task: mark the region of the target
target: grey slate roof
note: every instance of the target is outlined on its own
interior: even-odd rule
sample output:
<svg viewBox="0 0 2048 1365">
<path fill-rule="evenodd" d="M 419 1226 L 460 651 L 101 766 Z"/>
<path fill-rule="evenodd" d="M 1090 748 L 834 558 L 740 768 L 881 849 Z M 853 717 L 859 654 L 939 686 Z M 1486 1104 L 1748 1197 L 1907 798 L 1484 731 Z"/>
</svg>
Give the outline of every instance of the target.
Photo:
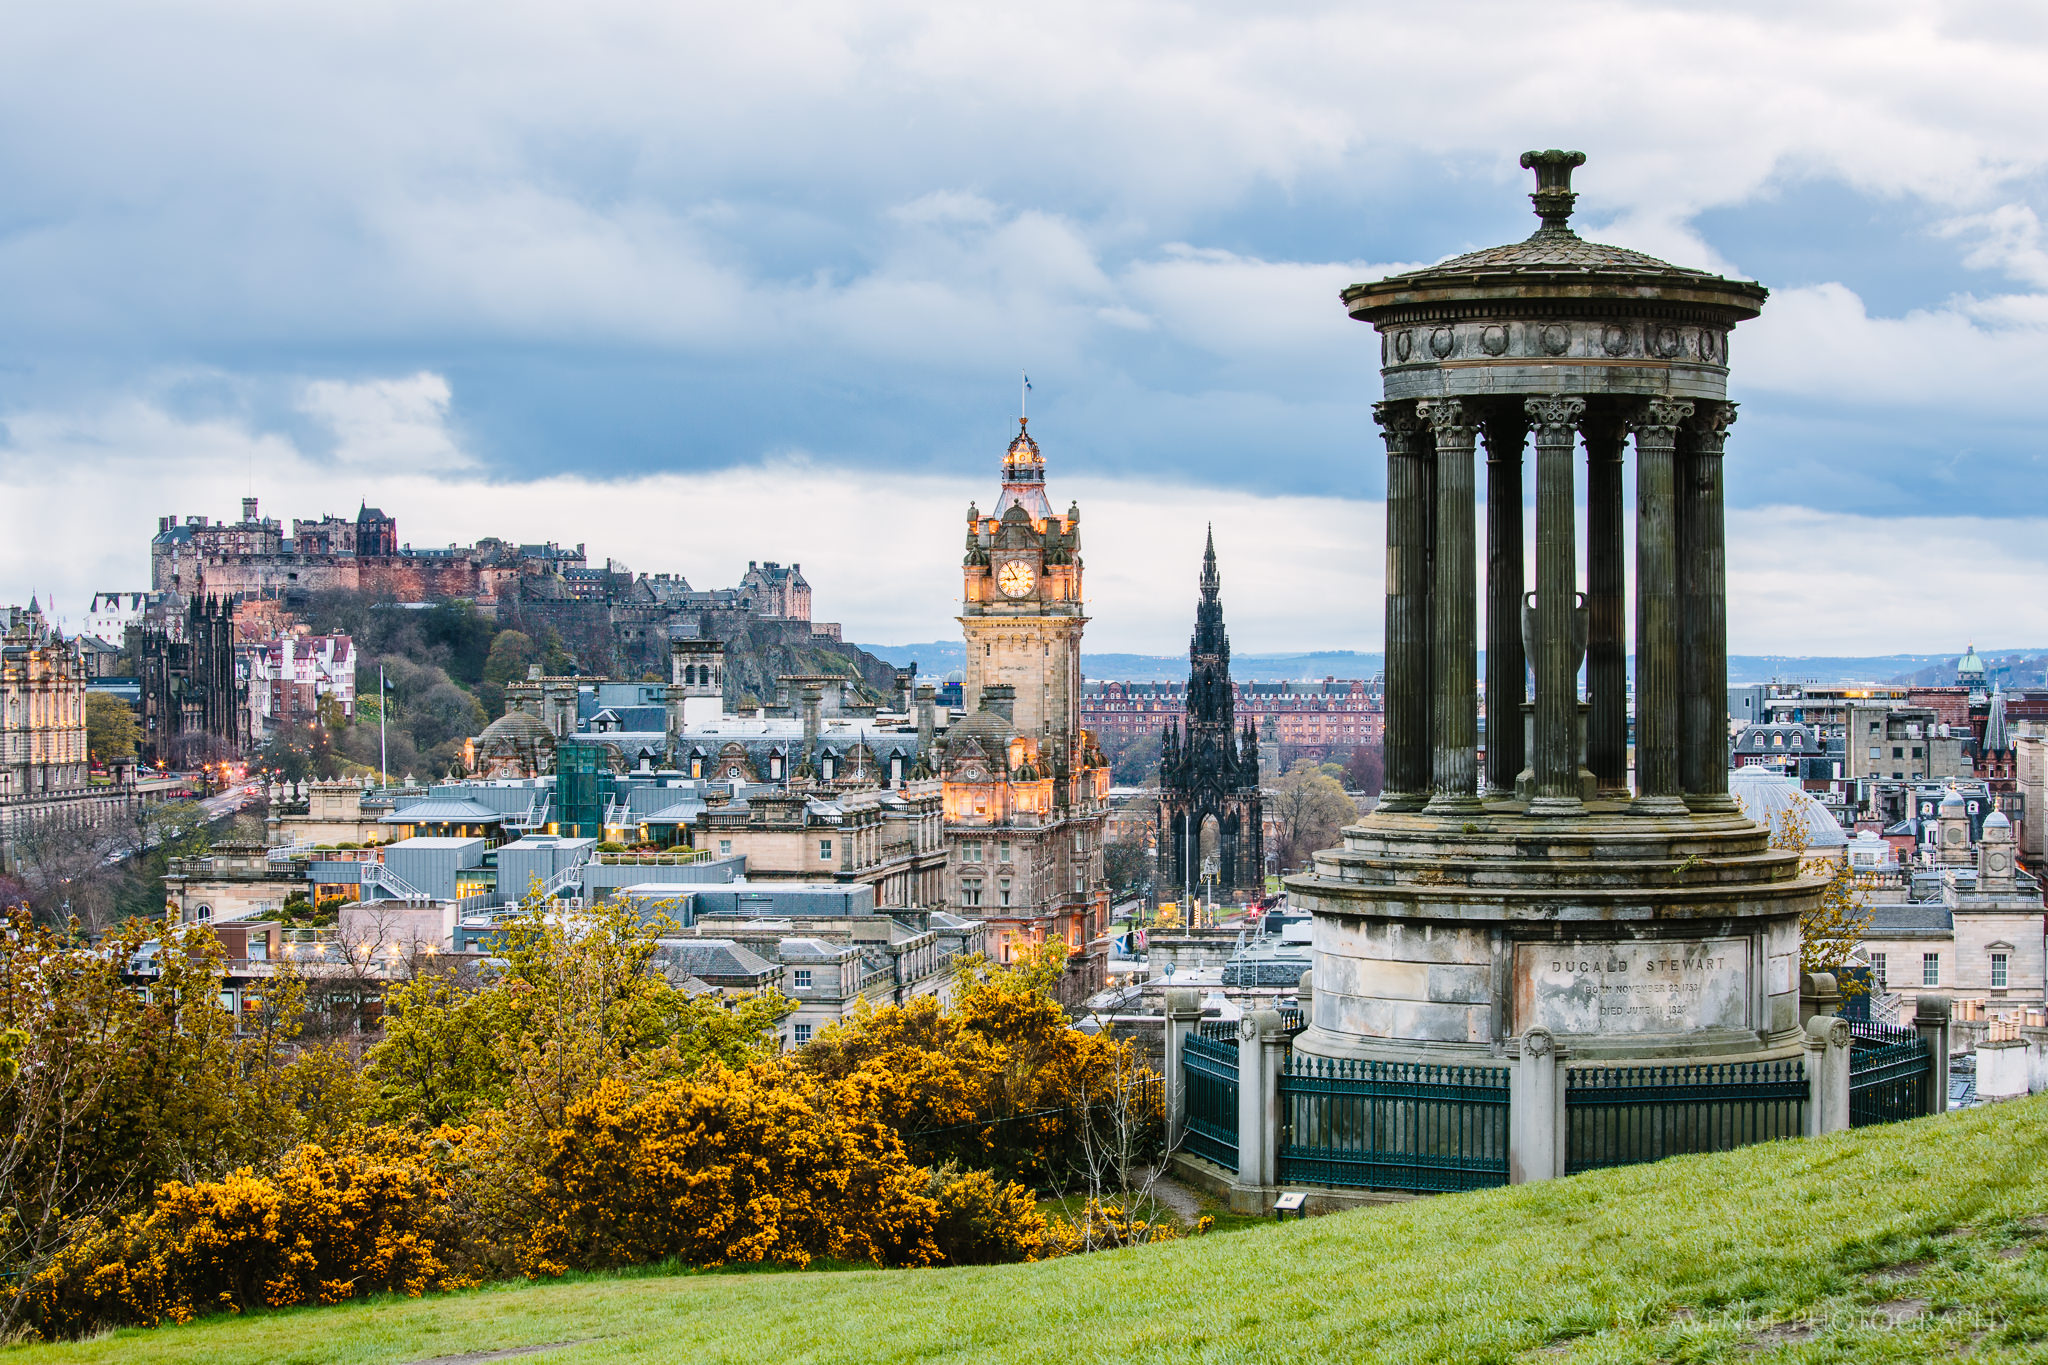
<svg viewBox="0 0 2048 1365">
<path fill-rule="evenodd" d="M 495 823 L 503 821 L 504 815 L 468 798 L 430 797 L 424 800 L 394 811 L 380 818 L 380 823 L 404 824 L 447 823 Z"/>
<path fill-rule="evenodd" d="M 1868 937 L 1879 937 L 1918 933 L 1950 933 L 1954 930 L 1951 912 L 1939 904 L 1925 903 L 1881 904 L 1871 907 L 1871 920 L 1864 934 Z"/>
<path fill-rule="evenodd" d="M 661 941 L 661 954 L 665 961 L 671 962 L 692 976 L 714 984 L 720 979 L 750 979 L 774 974 L 775 965 L 743 945 L 727 939 L 667 939 Z"/>
</svg>

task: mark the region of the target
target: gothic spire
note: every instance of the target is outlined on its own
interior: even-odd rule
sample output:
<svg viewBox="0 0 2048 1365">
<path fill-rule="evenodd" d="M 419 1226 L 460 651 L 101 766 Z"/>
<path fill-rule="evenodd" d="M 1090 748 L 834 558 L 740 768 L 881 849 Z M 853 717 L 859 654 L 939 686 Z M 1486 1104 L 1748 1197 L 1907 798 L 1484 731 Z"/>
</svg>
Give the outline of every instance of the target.
<svg viewBox="0 0 2048 1365">
<path fill-rule="evenodd" d="M 1191 641 L 1191 659 L 1199 661 L 1199 655 L 1218 655 L 1228 668 L 1229 643 L 1224 627 L 1220 595 L 1220 583 L 1211 525 L 1206 546 L 1201 574 L 1196 629 Z"/>
</svg>

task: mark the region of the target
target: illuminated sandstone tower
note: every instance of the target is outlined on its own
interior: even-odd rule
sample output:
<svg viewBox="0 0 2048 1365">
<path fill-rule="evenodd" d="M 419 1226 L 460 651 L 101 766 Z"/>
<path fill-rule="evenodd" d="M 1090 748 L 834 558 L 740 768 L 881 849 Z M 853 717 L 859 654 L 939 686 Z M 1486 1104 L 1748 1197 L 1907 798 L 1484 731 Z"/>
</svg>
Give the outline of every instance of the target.
<svg viewBox="0 0 2048 1365">
<path fill-rule="evenodd" d="M 964 717 L 947 732 L 942 776 L 949 909 L 989 922 L 991 955 L 1007 963 L 1018 950 L 1064 941 L 1069 963 L 1058 994 L 1074 1005 L 1106 985 L 1108 894 L 1103 862 L 1109 773 L 1103 753 L 1080 724 L 1081 642 L 1086 626 L 1078 505 L 1058 515 L 1046 496 L 1043 453 L 1022 422 L 1002 461 L 1001 492 L 991 516 L 969 506 L 963 563 Z"/>
<path fill-rule="evenodd" d="M 1765 289 L 1583 240 L 1569 228 L 1577 152 L 1526 153 L 1540 226 L 1530 238 L 1343 291 L 1347 311 L 1379 333 L 1385 399 L 1374 409 L 1387 452 L 1386 793 L 1378 808 L 1288 886 L 1316 918 L 1312 1025 L 1296 1045 L 1307 1054 L 1445 1060 L 1500 1054 L 1531 1030 L 1545 1030 L 1581 1059 L 1786 1057 L 1799 1049 L 1797 919 L 1818 888 L 1728 797 L 1722 455 L 1735 409 L 1726 399 L 1730 332 L 1762 308 Z M 1634 465 L 1635 746 L 1629 765 L 1626 474 Z M 1485 763 L 1479 763 L 1480 552 L 1476 465 L 1484 457 Z M 1524 454 L 1533 441 L 1536 529 L 1533 575 L 1524 577 Z M 1584 492 L 1583 577 L 1574 508 Z"/>
</svg>

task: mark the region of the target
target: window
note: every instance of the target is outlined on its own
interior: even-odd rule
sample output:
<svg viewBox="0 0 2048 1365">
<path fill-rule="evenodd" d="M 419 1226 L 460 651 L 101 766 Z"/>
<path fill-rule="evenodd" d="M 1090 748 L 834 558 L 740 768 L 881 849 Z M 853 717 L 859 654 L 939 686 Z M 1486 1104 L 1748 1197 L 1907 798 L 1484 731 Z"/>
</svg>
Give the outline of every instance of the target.
<svg viewBox="0 0 2048 1365">
<path fill-rule="evenodd" d="M 1872 746 L 1869 751 L 1869 757 L 1873 760 L 1877 760 L 1881 758 L 1881 749 L 1877 746 Z"/>
<path fill-rule="evenodd" d="M 1012 861 L 1012 845 L 1006 841 L 999 844 L 999 858 L 1001 862 L 1008 863 Z"/>
<path fill-rule="evenodd" d="M 1922 959 L 1922 986 L 1933 987 L 1940 985 L 1940 957 L 1938 953 L 1924 953 Z"/>
<path fill-rule="evenodd" d="M 197 910 L 197 916 L 200 922 L 210 922 L 213 915 L 213 911 L 211 906 L 206 904 L 201 904 Z"/>
<path fill-rule="evenodd" d="M 1887 954 L 1880 952 L 1874 952 L 1869 955 L 1871 976 L 1881 989 L 1886 987 L 1887 979 Z"/>
<path fill-rule="evenodd" d="M 982 883 L 978 880 L 963 881 L 961 889 L 961 896 L 962 904 L 966 906 L 977 907 L 981 905 L 982 890 Z"/>
<path fill-rule="evenodd" d="M 732 841 L 728 839 L 719 840 L 719 852 L 721 856 L 729 856 L 732 852 Z"/>
<path fill-rule="evenodd" d="M 2002 990 L 2008 988 L 2008 954 L 2004 952 L 1992 952 L 1990 956 L 1990 985 L 1992 989 Z"/>
<path fill-rule="evenodd" d="M 793 984 L 795 989 L 810 989 L 812 984 L 812 969 L 793 969 Z"/>
<path fill-rule="evenodd" d="M 1003 906 L 1011 906 L 1012 885 L 1011 878 L 999 878 L 999 904 Z"/>
<path fill-rule="evenodd" d="M 806 1023 L 798 1023 L 793 1026 L 793 1034 L 794 1040 L 797 1045 L 807 1044 L 811 1039 L 813 1031 L 813 1025 Z"/>
<path fill-rule="evenodd" d="M 832 839 L 819 839 L 819 856 L 821 860 L 828 861 L 832 858 Z"/>
<path fill-rule="evenodd" d="M 983 847 L 978 843 L 968 843 L 963 846 L 963 861 L 971 863 L 979 863 L 983 861 Z"/>
<path fill-rule="evenodd" d="M 1894 746 L 1892 750 L 1892 758 L 1899 759 L 1904 757 L 1903 748 L 1900 746 Z"/>
<path fill-rule="evenodd" d="M 1084 873 L 1079 870 L 1075 870 L 1072 875 L 1072 888 L 1075 893 L 1082 893 L 1085 889 Z"/>
<path fill-rule="evenodd" d="M 1880 726 L 1878 721 L 1872 721 L 1869 725 L 1870 734 L 1878 734 Z"/>
<path fill-rule="evenodd" d="M 1922 757 L 1922 746 L 1911 746 L 1911 757 L 1917 759 Z"/>
</svg>

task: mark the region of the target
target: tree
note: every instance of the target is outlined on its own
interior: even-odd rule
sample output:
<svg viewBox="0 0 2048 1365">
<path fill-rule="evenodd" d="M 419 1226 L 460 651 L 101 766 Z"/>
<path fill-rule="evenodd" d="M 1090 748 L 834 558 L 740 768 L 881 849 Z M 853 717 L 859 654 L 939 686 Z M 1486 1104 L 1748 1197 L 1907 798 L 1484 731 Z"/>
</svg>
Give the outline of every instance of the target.
<svg viewBox="0 0 2048 1365">
<path fill-rule="evenodd" d="M 40 928 L 17 914 L 0 940 L 0 1035 L 18 1066 L 0 1069 L 0 1262 L 7 1288 L 0 1291 L 0 1332 L 18 1324 L 26 1285 L 74 1235 L 78 1219 L 119 1218 L 145 1201 L 166 1180 L 211 1180 L 250 1162 L 267 1165 L 302 1140 L 328 1140 L 353 1117 L 352 1071 L 329 1050 L 298 1048 L 292 986 L 272 983 L 263 1016 L 241 1035 L 221 1002 L 222 961 L 218 943 L 204 926 L 180 929 L 131 921 L 89 949 L 66 929 Z"/>
<path fill-rule="evenodd" d="M 1378 745 L 1359 745 L 1352 749 L 1345 770 L 1345 782 L 1350 790 L 1365 796 L 1377 797 L 1384 788 L 1384 752 Z"/>
<path fill-rule="evenodd" d="M 1104 851 L 1105 876 L 1113 891 L 1121 893 L 1135 889 L 1143 883 L 1148 873 L 1150 854 L 1141 840 L 1117 840 L 1106 844 Z"/>
<path fill-rule="evenodd" d="M 1101 744 L 1106 756 L 1110 759 L 1113 781 L 1121 785 L 1140 785 L 1158 778 L 1163 741 L 1159 734 L 1149 732 L 1131 736 L 1107 735 Z"/>
<path fill-rule="evenodd" d="M 118 760 L 134 759 L 140 735 L 133 711 L 126 701 L 109 693 L 88 692 L 86 696 L 86 724 L 89 753 L 92 761 L 103 765 Z"/>
<path fill-rule="evenodd" d="M 799 1053 L 798 1061 L 825 1079 L 850 1083 L 870 1110 L 902 1135 L 915 1161 L 931 1165 L 950 1164 L 1041 1184 L 1066 1178 L 1074 1163 L 1086 1117 L 1075 1096 L 1108 1093 L 1114 1073 L 1130 1064 L 1129 1044 L 1075 1030 L 1051 993 L 1064 969 L 1065 952 L 1056 942 L 1006 968 L 975 958 L 962 965 L 950 1007 L 928 997 L 875 1010 L 827 1030 Z"/>
<path fill-rule="evenodd" d="M 488 717 L 494 719 L 502 715 L 505 708 L 505 688 L 507 684 L 525 678 L 530 666 L 540 662 L 540 651 L 531 637 L 521 631 L 509 629 L 500 632 L 493 640 L 482 670 L 478 693 Z"/>
<path fill-rule="evenodd" d="M 1357 819 L 1357 806 L 1345 792 L 1332 766 L 1302 759 L 1276 783 L 1266 805 L 1276 824 L 1278 857 L 1283 869 L 1303 866 L 1315 851 L 1335 845 L 1340 829 Z"/>
<path fill-rule="evenodd" d="M 408 720 L 415 747 L 431 749 L 451 740 L 457 741 L 478 734 L 485 725 L 483 713 L 475 698 L 451 682 L 444 681 L 434 685 L 408 706 Z"/>
<path fill-rule="evenodd" d="M 1802 854 L 1802 874 L 1827 879 L 1818 901 L 1800 914 L 1802 972 L 1834 974 L 1844 995 L 1860 994 L 1866 987 L 1863 981 L 1844 972 L 1873 915 L 1866 904 L 1866 885 L 1850 868 L 1845 857 L 1809 854 L 1810 828 L 1804 812 L 1792 805 L 1780 813 L 1772 827 L 1771 846 Z"/>
<path fill-rule="evenodd" d="M 277 727 L 263 742 L 256 755 L 258 765 L 290 782 L 333 777 L 339 772 L 340 760 L 333 747 L 333 731 L 324 726 L 312 726 L 296 723 L 287 723 Z"/>
<path fill-rule="evenodd" d="M 16 831 L 14 846 L 15 870 L 37 922 L 60 927 L 75 919 L 90 936 L 106 931 L 120 916 L 120 900 L 125 876 L 121 862 L 135 847 L 135 828 L 120 818 L 85 822 L 68 812 L 49 812 L 23 821 Z"/>
</svg>

